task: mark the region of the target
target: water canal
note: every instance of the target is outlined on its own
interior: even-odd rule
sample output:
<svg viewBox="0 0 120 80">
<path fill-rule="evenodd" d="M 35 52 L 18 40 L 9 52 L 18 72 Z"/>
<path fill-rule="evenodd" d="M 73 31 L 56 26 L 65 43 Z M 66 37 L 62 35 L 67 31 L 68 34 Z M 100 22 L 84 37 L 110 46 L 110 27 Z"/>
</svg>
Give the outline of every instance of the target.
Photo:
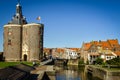
<svg viewBox="0 0 120 80">
<path fill-rule="evenodd" d="M 85 73 L 85 72 L 84 68 L 86 67 L 81 66 L 83 67 L 73 66 L 68 66 L 64 67 L 60 66 L 62 67 L 59 66 L 61 69 L 57 71 L 56 76 L 56 80 L 100 80 L 102 79 L 94 78 L 93 79 L 92 74 L 88 73 Z"/>
</svg>

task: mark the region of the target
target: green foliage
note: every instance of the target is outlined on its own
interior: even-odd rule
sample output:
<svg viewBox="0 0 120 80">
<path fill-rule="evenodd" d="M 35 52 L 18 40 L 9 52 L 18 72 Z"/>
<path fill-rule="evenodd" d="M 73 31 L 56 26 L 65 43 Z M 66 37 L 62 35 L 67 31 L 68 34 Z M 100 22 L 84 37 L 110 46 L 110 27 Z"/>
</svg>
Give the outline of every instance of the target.
<svg viewBox="0 0 120 80">
<path fill-rule="evenodd" d="M 108 64 L 105 62 L 102 63 L 103 67 L 104 66 Z"/>
<path fill-rule="evenodd" d="M 18 62 L 0 62 L 0 68 L 8 67 L 9 66 L 13 66 L 18 64 Z"/>
<path fill-rule="evenodd" d="M 103 63 L 103 59 L 99 58 L 96 59 L 96 64 L 102 65 Z"/>
<path fill-rule="evenodd" d="M 32 66 L 33 66 L 33 63 L 32 62 L 28 62 L 24 61 L 26 62 L 20 62 L 25 64 L 27 65 Z M 38 64 L 37 62 L 36 64 Z"/>
<path fill-rule="evenodd" d="M 84 60 L 83 59 L 79 59 L 78 64 L 79 65 L 84 64 Z"/>
<path fill-rule="evenodd" d="M 119 65 L 120 67 L 120 58 L 114 58 L 105 62 L 108 64 L 113 65 Z"/>
</svg>

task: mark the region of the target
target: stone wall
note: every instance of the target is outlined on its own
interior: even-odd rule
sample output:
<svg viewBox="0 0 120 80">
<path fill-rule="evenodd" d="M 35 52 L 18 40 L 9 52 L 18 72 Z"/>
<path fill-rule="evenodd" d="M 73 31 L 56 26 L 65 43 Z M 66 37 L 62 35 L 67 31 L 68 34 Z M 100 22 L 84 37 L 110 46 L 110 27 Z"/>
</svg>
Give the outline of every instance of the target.
<svg viewBox="0 0 120 80">
<path fill-rule="evenodd" d="M 22 61 L 20 60 L 27 61 L 37 61 L 41 60 L 39 59 L 43 57 L 43 41 L 44 25 L 42 24 L 32 23 L 30 24 L 21 25 L 13 24 L 9 24 L 4 26 L 4 56 L 6 61 Z"/>
<path fill-rule="evenodd" d="M 111 71 L 104 69 L 100 67 L 88 66 L 87 65 L 85 69 L 87 69 L 85 71 L 90 73 L 94 76 L 92 77 L 97 77 L 103 80 L 120 80 L 120 71 Z"/>
<path fill-rule="evenodd" d="M 40 24 L 32 23 L 30 24 L 23 25 L 23 33 L 22 40 L 23 38 L 22 42 L 23 40 L 22 45 L 22 60 L 24 60 L 24 55 L 28 56 L 27 57 L 27 61 L 36 61 L 40 60 L 40 54 L 44 53 L 43 52 L 42 48 L 43 50 L 43 37 L 42 33 L 43 35 L 42 29 L 42 25 Z"/>
<path fill-rule="evenodd" d="M 5 25 L 4 28 L 4 56 L 6 61 L 20 61 L 21 59 L 21 25 L 13 24 L 7 24 L 9 25 Z"/>
</svg>

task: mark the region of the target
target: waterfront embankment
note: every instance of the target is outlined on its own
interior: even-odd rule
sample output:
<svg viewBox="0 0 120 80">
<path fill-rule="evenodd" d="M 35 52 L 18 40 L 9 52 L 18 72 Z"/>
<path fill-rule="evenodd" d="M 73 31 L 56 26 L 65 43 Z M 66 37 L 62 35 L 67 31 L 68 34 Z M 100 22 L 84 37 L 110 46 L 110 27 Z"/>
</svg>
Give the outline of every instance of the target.
<svg viewBox="0 0 120 80">
<path fill-rule="evenodd" d="M 92 74 L 92 77 L 97 77 L 103 80 L 120 80 L 120 69 L 111 69 L 113 68 L 109 69 L 105 68 L 101 66 L 90 65 L 86 65 L 85 68 L 86 73 L 88 73 Z"/>
<path fill-rule="evenodd" d="M 55 73 L 54 66 L 49 66 L 51 65 L 47 66 L 49 65 L 43 65 L 45 66 L 40 66 L 36 67 L 36 69 L 30 72 L 32 73 L 31 74 L 36 75 L 38 76 L 32 79 L 35 80 L 33 79 L 41 80 L 55 80 Z M 33 75 L 33 77 L 34 77 L 34 76 Z"/>
</svg>

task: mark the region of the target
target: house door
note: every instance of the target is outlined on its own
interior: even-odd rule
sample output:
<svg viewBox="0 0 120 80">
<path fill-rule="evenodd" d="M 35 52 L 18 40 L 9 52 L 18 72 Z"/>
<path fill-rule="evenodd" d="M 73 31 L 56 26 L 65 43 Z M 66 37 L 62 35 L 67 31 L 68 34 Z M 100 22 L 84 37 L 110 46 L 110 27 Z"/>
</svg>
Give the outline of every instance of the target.
<svg viewBox="0 0 120 80">
<path fill-rule="evenodd" d="M 28 55 L 24 54 L 24 61 L 27 61 L 27 56 Z"/>
</svg>

